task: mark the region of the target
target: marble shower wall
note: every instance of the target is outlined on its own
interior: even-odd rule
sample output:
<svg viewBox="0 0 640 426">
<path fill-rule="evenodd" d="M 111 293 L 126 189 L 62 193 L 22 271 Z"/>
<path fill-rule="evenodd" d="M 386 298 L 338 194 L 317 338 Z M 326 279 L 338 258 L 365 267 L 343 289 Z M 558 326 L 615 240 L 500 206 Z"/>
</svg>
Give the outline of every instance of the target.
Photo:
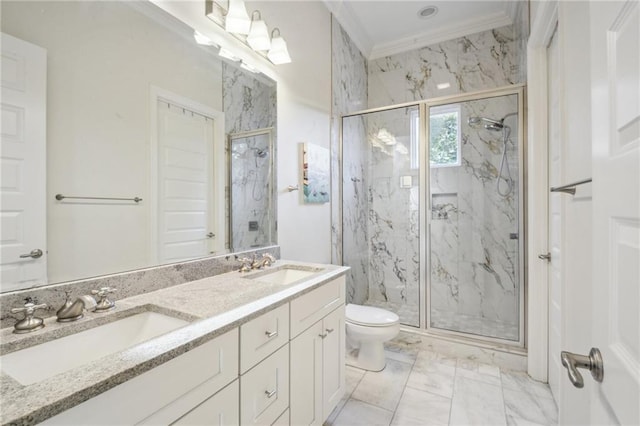
<svg viewBox="0 0 640 426">
<path fill-rule="evenodd" d="M 223 62 L 222 67 L 223 99 L 223 104 L 225 116 L 225 132 L 228 134 L 255 130 L 270 127 L 275 127 L 277 122 L 277 90 L 276 83 L 263 76 L 259 77 L 242 69 Z"/>
<path fill-rule="evenodd" d="M 333 262 L 352 266 L 348 284 L 349 301 L 386 307 L 398 313 L 404 324 L 418 325 L 420 293 L 419 210 L 419 172 L 411 168 L 409 156 L 414 154 L 375 148 L 371 136 L 383 126 L 395 135 L 406 138 L 407 125 L 378 113 L 344 119 L 343 125 L 343 176 L 340 182 L 339 169 L 332 170 L 333 194 Z M 526 76 L 526 8 L 520 8 L 516 24 L 467 36 L 384 58 L 366 61 L 337 22 L 333 18 L 333 91 L 332 164 L 339 164 L 339 115 L 364 109 L 500 87 L 525 82 Z M 491 336 L 499 329 L 502 337 L 512 338 L 512 318 L 518 319 L 518 291 L 508 285 L 518 282 L 517 261 L 509 271 L 509 263 L 517 258 L 517 240 L 507 242 L 494 234 L 494 230 L 511 229 L 512 222 L 499 216 L 517 217 L 517 210 L 508 213 L 507 204 L 497 213 L 486 211 L 496 204 L 489 200 L 484 207 L 467 198 L 473 194 L 480 199 L 484 198 L 477 185 L 451 194 L 444 191 L 433 198 L 442 215 L 456 222 L 468 203 L 486 223 L 479 221 L 460 228 L 434 222 L 433 239 L 450 248 L 450 257 L 440 254 L 438 272 L 442 278 L 434 291 L 434 320 L 442 307 L 441 327 L 464 329 L 452 321 L 465 315 L 480 320 L 480 329 L 488 328 Z M 488 175 L 495 174 L 495 154 L 492 150 L 487 159 L 470 157 L 460 169 L 467 173 L 469 184 L 480 172 Z M 465 244 L 473 244 L 473 260 L 454 258 L 453 249 Z M 459 233 L 476 228 L 472 241 L 458 241 Z M 517 153 L 510 153 L 511 171 L 517 176 Z M 499 110 L 478 108 L 474 113 L 501 114 Z M 466 268 L 465 284 L 459 284 L 460 270 Z M 449 89 L 438 90 L 435 85 L 449 83 Z M 488 178 L 478 180 L 488 188 L 492 187 Z M 480 139 L 485 143 L 489 137 L 481 132 Z M 340 201 L 338 184 L 342 184 L 343 195 Z M 498 147 L 495 142 L 488 142 L 492 149 Z M 474 274 L 482 282 L 475 285 Z M 513 194 L 514 202 L 517 208 L 517 194 Z"/>
<path fill-rule="evenodd" d="M 230 191 L 242 197 L 234 197 L 233 207 L 234 228 L 227 237 L 226 247 L 233 245 L 233 250 L 238 250 L 275 243 L 276 239 L 275 208 L 275 186 L 271 187 L 270 170 L 276 170 L 276 143 L 264 157 L 257 155 L 261 149 L 269 146 L 265 137 L 254 137 L 245 139 L 244 148 L 238 144 L 232 157 L 229 151 L 229 145 L 225 145 L 225 156 L 230 161 L 237 161 L 232 168 L 232 180 L 227 182 L 226 205 L 230 206 Z M 265 77 L 255 75 L 235 66 L 223 62 L 222 69 L 223 97 L 223 105 L 225 116 L 225 135 L 268 128 L 273 128 L 271 137 L 276 141 L 277 105 L 277 88 L 275 82 Z M 230 222 L 230 209 L 227 207 L 226 216 L 227 230 Z M 249 227 L 249 222 L 257 222 L 257 230 Z M 233 185 L 237 186 L 239 190 L 234 192 Z M 273 168 L 268 167 L 271 160 Z M 232 245 L 229 238 L 234 238 Z M 270 213 L 265 215 L 265 209 Z"/>
<path fill-rule="evenodd" d="M 526 82 L 526 66 L 523 65 L 526 51 L 523 47 L 524 32 L 518 27 L 511 25 L 431 45 L 415 50 L 369 61 L 368 96 L 369 108 L 379 107 L 492 88 Z M 450 87 L 442 90 L 437 89 L 436 85 L 449 83 Z"/>
<path fill-rule="evenodd" d="M 468 126 L 468 117 L 483 117 L 499 119 L 518 110 L 517 94 L 461 103 L 461 165 L 454 167 L 431 167 L 431 198 L 432 196 L 430 247 L 431 276 L 430 299 L 431 326 L 451 330 L 518 341 L 520 288 L 519 281 L 519 212 L 518 116 L 510 116 L 504 122 L 511 130 L 506 155 L 508 166 L 503 168 L 500 189 L 503 195 L 499 194 L 496 187 L 503 153 L 503 132 L 487 130 L 480 126 Z M 512 191 L 508 194 L 507 179 L 512 182 Z"/>
<path fill-rule="evenodd" d="M 463 165 L 440 173 L 460 173 L 460 188 L 451 191 L 444 189 L 432 200 L 437 204 L 435 215 L 449 216 L 451 222 L 456 222 L 464 209 L 466 215 L 476 215 L 477 221 L 445 228 L 435 221 L 431 241 L 434 255 L 431 265 L 438 279 L 432 290 L 432 321 L 438 318 L 440 327 L 454 329 L 465 326 L 449 324 L 464 313 L 480 320 L 478 328 L 488 330 L 489 335 L 495 335 L 497 329 L 508 328 L 500 337 L 513 338 L 513 318 L 517 323 L 519 306 L 517 290 L 509 286 L 516 281 L 517 254 L 507 254 L 511 246 L 503 240 L 504 228 L 513 228 L 511 219 L 515 214 L 517 230 L 517 212 L 507 204 L 499 206 L 491 191 L 490 175 L 495 175 L 500 159 L 494 151 L 500 146 L 482 131 L 480 137 L 492 147 L 485 159 L 482 154 L 487 150 L 476 150 L 475 144 L 463 145 Z M 374 108 L 526 82 L 523 39 L 525 32 L 512 26 L 506 26 L 383 58 L 369 61 L 368 108 Z M 372 273 L 369 283 L 369 303 L 388 308 L 399 314 L 403 323 L 417 325 L 419 289 L 419 226 L 417 189 L 401 189 L 397 171 L 391 172 L 386 188 L 378 167 L 384 167 L 385 160 L 375 153 L 372 158 L 376 175 L 370 185 L 369 237 L 385 244 L 370 244 L 369 262 Z M 502 111 L 476 105 L 474 114 L 500 117 L 516 108 Z M 517 154 L 514 149 L 511 171 L 517 177 Z M 457 249 L 470 243 L 474 248 L 459 253 Z M 436 84 L 449 83 L 449 88 L 438 91 Z M 502 285 L 489 285 L 490 277 Z M 403 263 L 392 262 L 388 259 L 399 259 Z M 398 197 L 406 192 L 405 201 Z M 466 135 L 465 143 L 473 139 Z M 517 208 L 517 194 L 513 194 L 515 202 Z M 468 116 L 465 110 L 462 121 Z M 518 248 L 516 239 L 512 246 Z M 510 270 L 508 264 L 515 261 Z"/>
<path fill-rule="evenodd" d="M 365 109 L 367 105 L 367 61 L 334 17 L 332 17 L 332 106 L 331 129 L 331 163 L 332 243 L 332 263 L 346 265 L 352 267 L 347 276 L 347 301 L 362 304 L 368 299 L 367 271 L 369 266 L 368 253 L 368 235 L 366 227 L 367 201 L 367 160 L 366 133 L 363 118 L 346 119 L 344 125 L 343 164 L 340 160 L 340 138 L 341 115 Z"/>
<path fill-rule="evenodd" d="M 274 242 L 274 218 L 272 213 L 270 191 L 271 170 L 270 132 L 257 135 L 232 139 L 231 144 L 230 166 L 231 170 L 230 192 L 231 206 L 231 246 L 232 250 L 270 245 Z"/>
</svg>

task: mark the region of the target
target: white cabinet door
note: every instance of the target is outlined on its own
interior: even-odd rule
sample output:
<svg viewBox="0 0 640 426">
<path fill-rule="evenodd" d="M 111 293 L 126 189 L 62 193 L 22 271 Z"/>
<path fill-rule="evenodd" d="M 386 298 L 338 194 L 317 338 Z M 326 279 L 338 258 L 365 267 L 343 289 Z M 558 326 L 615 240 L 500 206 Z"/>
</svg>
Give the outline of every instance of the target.
<svg viewBox="0 0 640 426">
<path fill-rule="evenodd" d="M 181 426 L 216 425 L 220 426 L 239 425 L 239 382 L 236 380 L 219 392 L 205 401 L 200 405 L 172 424 Z"/>
<path fill-rule="evenodd" d="M 342 305 L 314 324 L 291 342 L 291 401 L 290 405 L 292 425 L 321 425 L 337 405 L 344 394 L 345 388 L 345 321 L 344 305 Z"/>
<path fill-rule="evenodd" d="M 336 406 L 344 394 L 345 390 L 345 307 L 341 306 L 323 319 L 323 356 L 323 420 L 327 418 Z"/>
<path fill-rule="evenodd" d="M 240 403 L 241 407 L 241 425 L 272 425 L 289 406 L 289 345 L 285 345 L 272 355 L 240 377 L 241 393 Z"/>
<path fill-rule="evenodd" d="M 323 321 L 319 321 L 290 342 L 291 359 L 291 393 L 290 408 L 292 425 L 321 425 L 325 417 L 323 417 L 322 384 L 323 362 L 323 338 L 324 332 Z"/>
<path fill-rule="evenodd" d="M 640 59 L 640 6 L 637 1 L 630 0 L 625 2 L 590 2 L 591 26 L 591 49 L 593 165 L 593 256 L 593 345 L 601 350 L 604 363 L 604 380 L 592 388 L 591 424 L 640 424 Z"/>
</svg>

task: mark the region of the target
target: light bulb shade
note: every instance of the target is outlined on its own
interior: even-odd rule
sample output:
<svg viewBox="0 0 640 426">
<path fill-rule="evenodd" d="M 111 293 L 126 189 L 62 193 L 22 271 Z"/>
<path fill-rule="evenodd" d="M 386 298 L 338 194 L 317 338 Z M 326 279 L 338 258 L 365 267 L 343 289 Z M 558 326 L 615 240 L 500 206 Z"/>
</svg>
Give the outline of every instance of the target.
<svg viewBox="0 0 640 426">
<path fill-rule="evenodd" d="M 277 36 L 272 38 L 271 43 L 271 48 L 267 55 L 268 59 L 275 65 L 290 63 L 291 61 L 290 55 L 289 55 L 286 43 L 281 36 Z"/>
<path fill-rule="evenodd" d="M 243 0 L 229 0 L 229 8 L 225 18 L 225 31 L 238 34 L 249 34 L 251 26 L 251 20 L 248 14 Z"/>
<path fill-rule="evenodd" d="M 251 28 L 249 33 L 247 37 L 247 42 L 251 48 L 257 51 L 265 51 L 269 50 L 271 46 L 271 42 L 266 24 L 263 20 L 255 20 L 251 22 Z"/>
</svg>

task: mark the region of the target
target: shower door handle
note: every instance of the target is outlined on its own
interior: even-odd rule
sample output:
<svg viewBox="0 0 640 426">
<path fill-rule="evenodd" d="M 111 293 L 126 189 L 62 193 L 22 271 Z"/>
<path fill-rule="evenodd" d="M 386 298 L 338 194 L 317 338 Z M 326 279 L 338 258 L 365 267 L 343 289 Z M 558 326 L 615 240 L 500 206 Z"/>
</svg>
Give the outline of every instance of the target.
<svg viewBox="0 0 640 426">
<path fill-rule="evenodd" d="M 542 254 L 538 255 L 538 258 L 542 260 L 546 260 L 548 262 L 552 261 L 551 260 L 551 254 L 549 253 L 545 253 L 547 254 Z"/>
</svg>

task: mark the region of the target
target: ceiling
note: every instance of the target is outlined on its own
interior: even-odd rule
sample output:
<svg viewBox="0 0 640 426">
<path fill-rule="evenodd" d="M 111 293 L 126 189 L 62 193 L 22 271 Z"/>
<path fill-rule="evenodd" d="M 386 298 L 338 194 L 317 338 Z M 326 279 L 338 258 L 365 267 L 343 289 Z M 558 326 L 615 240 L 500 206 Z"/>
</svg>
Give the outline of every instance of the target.
<svg viewBox="0 0 640 426">
<path fill-rule="evenodd" d="M 368 60 L 407 51 L 454 38 L 511 24 L 515 15 L 518 0 L 500 0 L 494 1 L 469 0 L 325 0 L 326 5 Z M 428 6 L 434 6 L 438 9 L 437 13 L 426 18 L 419 17 L 417 12 Z"/>
</svg>

